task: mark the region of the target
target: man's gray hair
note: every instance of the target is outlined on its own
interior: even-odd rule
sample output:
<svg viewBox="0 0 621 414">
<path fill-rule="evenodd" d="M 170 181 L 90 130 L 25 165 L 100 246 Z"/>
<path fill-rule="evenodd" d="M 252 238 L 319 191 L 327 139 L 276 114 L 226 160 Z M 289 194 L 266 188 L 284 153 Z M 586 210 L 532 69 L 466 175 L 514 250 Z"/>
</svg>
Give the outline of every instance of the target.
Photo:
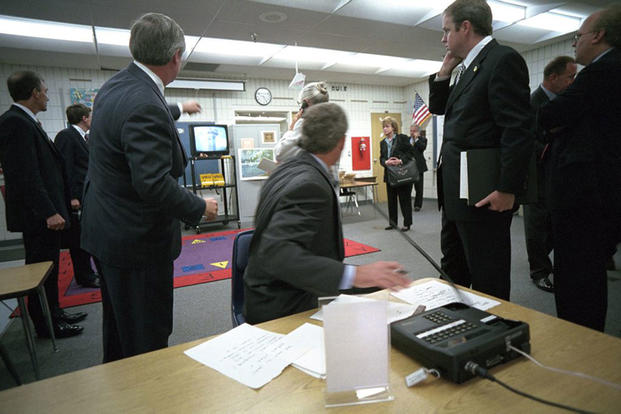
<svg viewBox="0 0 621 414">
<path fill-rule="evenodd" d="M 302 136 L 298 145 L 302 148 L 311 153 L 318 154 L 323 154 L 332 151 L 343 137 L 348 129 L 348 123 L 346 115 L 343 109 L 338 105 L 334 103 L 321 103 L 312 106 L 305 110 L 305 115 L 302 130 Z"/>
<path fill-rule="evenodd" d="M 167 64 L 173 57 L 177 50 L 185 51 L 185 44 L 184 33 L 180 26 L 172 19 L 165 15 L 158 13 L 148 13 L 143 15 L 132 25 L 129 45 L 131 54 L 135 60 L 141 63 L 149 65 L 162 66 Z"/>
</svg>

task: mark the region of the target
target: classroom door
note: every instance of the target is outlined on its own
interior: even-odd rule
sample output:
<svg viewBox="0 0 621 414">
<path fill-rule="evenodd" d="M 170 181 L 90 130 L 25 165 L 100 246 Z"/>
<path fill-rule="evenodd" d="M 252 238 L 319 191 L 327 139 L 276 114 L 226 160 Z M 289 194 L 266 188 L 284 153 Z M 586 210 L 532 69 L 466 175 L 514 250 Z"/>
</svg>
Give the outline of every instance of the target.
<svg viewBox="0 0 621 414">
<path fill-rule="evenodd" d="M 372 166 L 373 170 L 373 175 L 375 176 L 378 183 L 377 190 L 378 200 L 375 201 L 384 202 L 387 200 L 386 188 L 383 181 L 384 175 L 384 170 L 379 161 L 381 152 L 380 149 L 380 142 L 383 138 L 382 120 L 387 116 L 389 116 L 396 120 L 399 126 L 399 133 L 402 133 L 401 113 L 371 113 L 371 125 L 372 129 L 371 133 L 371 137 L 373 152 Z"/>
</svg>

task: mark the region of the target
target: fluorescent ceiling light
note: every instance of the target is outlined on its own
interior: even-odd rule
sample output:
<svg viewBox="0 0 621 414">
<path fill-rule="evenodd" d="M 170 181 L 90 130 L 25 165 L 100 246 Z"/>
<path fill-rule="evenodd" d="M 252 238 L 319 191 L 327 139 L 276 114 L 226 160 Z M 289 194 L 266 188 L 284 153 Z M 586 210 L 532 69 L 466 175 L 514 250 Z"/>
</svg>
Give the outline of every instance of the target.
<svg viewBox="0 0 621 414">
<path fill-rule="evenodd" d="M 282 122 L 287 120 L 287 119 L 283 117 L 278 117 L 256 116 L 235 116 L 235 120 L 238 121 L 264 122 Z"/>
<path fill-rule="evenodd" d="M 190 89 L 221 90 L 238 91 L 245 91 L 245 81 L 232 81 L 210 80 L 179 79 L 176 79 L 165 87 L 169 88 Z"/>
<path fill-rule="evenodd" d="M 95 27 L 95 31 L 98 44 L 102 44 L 129 47 L 130 31 L 126 29 L 120 29 L 101 27 Z"/>
<path fill-rule="evenodd" d="M 579 17 L 571 16 L 555 12 L 545 12 L 522 21 L 518 23 L 519 25 L 561 33 L 567 33 L 578 30 L 581 20 Z"/>
<path fill-rule="evenodd" d="M 346 59 L 352 56 L 352 52 L 339 51 L 335 50 L 306 47 L 294 46 L 288 46 L 278 51 L 272 58 L 276 60 L 281 59 L 290 62 L 295 63 L 296 61 L 300 63 L 319 63 L 334 62 Z"/>
<path fill-rule="evenodd" d="M 525 19 L 526 8 L 522 6 L 504 2 L 493 0 L 488 0 L 487 2 L 490 7 L 492 11 L 493 20 L 502 22 L 511 23 L 521 20 Z"/>
<path fill-rule="evenodd" d="M 284 45 L 245 41 L 211 38 L 201 38 L 195 48 L 195 52 L 200 52 L 209 55 L 219 55 L 236 56 L 240 55 L 244 56 L 261 57 L 269 57 L 271 56 L 284 47 Z"/>
<path fill-rule="evenodd" d="M 93 42 L 93 35 L 91 26 L 62 23 L 41 20 L 27 19 L 0 15 L 0 33 L 5 34 L 18 36 L 80 42 Z"/>
</svg>

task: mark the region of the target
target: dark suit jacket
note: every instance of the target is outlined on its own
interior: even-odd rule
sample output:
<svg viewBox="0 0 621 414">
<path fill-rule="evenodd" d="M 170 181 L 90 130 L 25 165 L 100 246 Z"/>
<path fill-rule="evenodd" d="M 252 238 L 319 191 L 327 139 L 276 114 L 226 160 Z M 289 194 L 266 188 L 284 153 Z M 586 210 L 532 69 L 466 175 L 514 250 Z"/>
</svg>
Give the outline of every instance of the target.
<svg viewBox="0 0 621 414">
<path fill-rule="evenodd" d="M 391 154 L 388 154 L 388 145 L 385 137 L 380 143 L 380 164 L 386 169 L 386 161 L 391 157 L 396 157 L 400 159 L 405 163 L 406 163 L 414 158 L 414 150 L 409 141 L 409 137 L 403 134 L 397 134 L 393 139 L 393 143 L 391 149 Z M 384 182 L 387 182 L 387 174 L 384 172 Z"/>
<path fill-rule="evenodd" d="M 589 206 L 599 202 L 606 219 L 619 220 L 621 209 L 621 108 L 619 101 L 621 95 L 621 50 L 613 49 L 597 61 L 588 65 L 580 71 L 572 85 L 551 102 L 540 109 L 539 120 L 542 126 L 547 130 L 559 127 L 566 127 L 552 139 L 550 166 L 551 191 L 550 198 L 552 210 L 580 208 L 580 199 L 584 197 L 589 199 Z"/>
<path fill-rule="evenodd" d="M 0 117 L 0 156 L 6 184 L 6 218 L 8 230 L 14 232 L 34 233 L 47 228 L 46 218 L 59 214 L 69 223 L 69 195 L 66 189 L 66 177 L 64 173 L 62 156 L 55 147 L 39 124 L 21 109 L 14 105 Z"/>
<path fill-rule="evenodd" d="M 65 164 L 65 169 L 68 177 L 71 199 L 77 199 L 81 201 L 84 183 L 88 168 L 89 153 L 87 144 L 81 134 L 72 126 L 59 132 L 55 138 L 54 144 L 63 155 Z"/>
<path fill-rule="evenodd" d="M 179 140 L 173 118 L 166 102 L 154 82 L 133 63 L 104 83 L 95 100 L 89 141 L 90 161 L 84 192 L 81 243 L 83 248 L 101 261 L 110 265 L 127 268 L 141 266 L 154 260 L 174 260 L 180 253 L 180 220 L 195 223 L 199 221 L 204 211 L 205 202 L 179 186 L 176 179 L 183 174 L 187 160 Z"/>
<path fill-rule="evenodd" d="M 430 91 L 429 106 L 431 113 L 445 115 L 443 142 L 440 155 L 441 163 L 438 185 L 439 204 L 444 207 L 448 220 L 480 220 L 511 212 L 497 213 L 485 208 L 470 207 L 459 196 L 460 152 L 468 149 L 485 148 L 501 148 L 501 171 L 497 191 L 516 194 L 523 190 L 529 160 L 533 150 L 533 117 L 529 102 L 529 81 L 528 70 L 522 57 L 512 48 L 500 45 L 493 39 L 482 50 L 463 74 L 458 84 L 450 88 L 449 79 L 435 83 L 435 74 L 429 78 Z"/>
<path fill-rule="evenodd" d="M 544 162 L 543 155 L 546 144 L 546 139 L 545 132 L 538 122 L 538 109 L 550 101 L 548 97 L 540 85 L 531 95 L 531 106 L 535 115 L 535 140 L 534 142 L 535 154 L 537 162 L 537 188 L 538 198 L 541 200 L 545 199 L 545 187 L 546 189 Z"/>
<path fill-rule="evenodd" d="M 244 276 L 245 290 L 244 314 L 249 323 L 256 323 L 281 317 L 317 307 L 317 297 L 338 295 L 344 268 L 344 250 L 342 228 L 335 190 L 332 186 L 328 172 L 305 150 L 298 156 L 284 163 L 271 174 L 262 189 L 255 217 L 256 229 L 251 242 L 249 260 Z"/>
<path fill-rule="evenodd" d="M 422 173 L 428 170 L 428 169 L 424 155 L 424 152 L 426 149 L 428 141 L 426 137 L 419 136 L 418 140 L 412 145 L 414 150 L 413 154 L 416 161 L 417 167 L 419 172 Z M 409 140 L 412 140 L 412 137 L 409 137 Z"/>
</svg>

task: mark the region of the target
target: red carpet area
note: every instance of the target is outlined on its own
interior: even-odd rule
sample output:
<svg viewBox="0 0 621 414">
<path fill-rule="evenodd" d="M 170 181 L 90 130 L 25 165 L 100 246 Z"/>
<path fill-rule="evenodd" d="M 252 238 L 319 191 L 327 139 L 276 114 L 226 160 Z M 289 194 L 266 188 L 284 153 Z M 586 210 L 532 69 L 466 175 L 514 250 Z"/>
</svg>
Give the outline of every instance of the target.
<svg viewBox="0 0 621 414">
<path fill-rule="evenodd" d="M 174 264 L 174 288 L 181 287 L 231 278 L 230 262 L 234 237 L 237 233 L 246 229 L 187 236 L 183 237 L 181 254 Z M 68 251 L 63 251 L 60 256 L 59 275 L 60 307 L 64 308 L 97 302 L 101 300 L 101 295 L 99 289 L 91 288 L 83 288 L 76 284 L 73 278 L 73 270 L 70 256 Z M 350 240 L 344 239 L 346 257 L 356 256 L 379 251 L 379 249 Z"/>
</svg>

